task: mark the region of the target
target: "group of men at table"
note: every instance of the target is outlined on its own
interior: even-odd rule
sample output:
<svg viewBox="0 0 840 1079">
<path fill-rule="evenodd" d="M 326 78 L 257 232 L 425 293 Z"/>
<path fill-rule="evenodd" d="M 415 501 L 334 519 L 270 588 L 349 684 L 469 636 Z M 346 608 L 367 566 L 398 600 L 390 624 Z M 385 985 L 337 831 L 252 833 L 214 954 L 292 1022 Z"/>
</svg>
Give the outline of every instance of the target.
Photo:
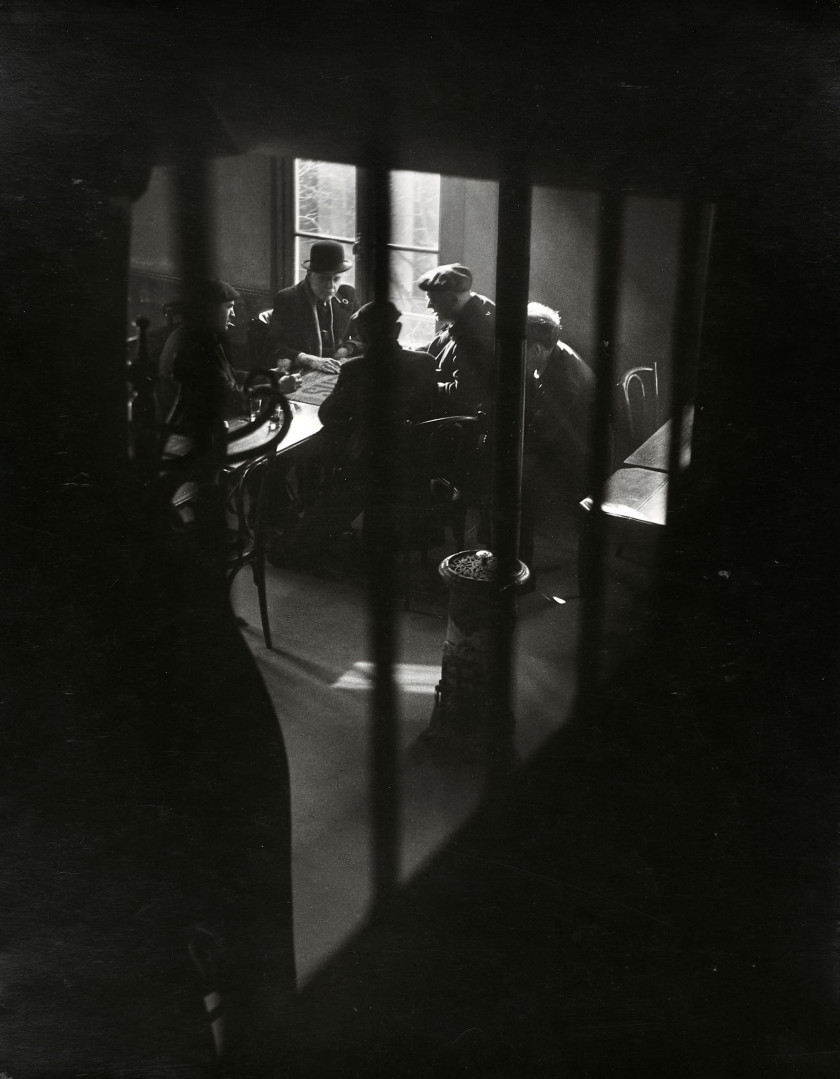
<svg viewBox="0 0 840 1079">
<path fill-rule="evenodd" d="M 296 558 L 313 566 L 338 529 L 348 527 L 363 507 L 370 474 L 365 406 L 377 373 L 366 357 L 376 326 L 384 328 L 395 388 L 392 419 L 414 423 L 445 415 L 491 415 L 495 391 L 495 304 L 473 290 L 472 272 L 460 263 L 441 265 L 421 276 L 417 283 L 437 321 L 438 332 L 424 350 L 412 351 L 400 347 L 401 314 L 395 305 L 359 305 L 354 288 L 341 282 L 350 267 L 342 244 L 329 240 L 313 242 L 303 280 L 275 295 L 259 365 L 275 371 L 281 393 L 294 394 L 307 371 L 337 374 L 337 381 L 319 409 L 333 459 L 341 465 L 346 490 L 323 496 L 343 505 L 311 506 L 302 527 L 300 520 L 275 549 L 277 564 Z M 594 375 L 582 358 L 561 340 L 560 314 L 541 303 L 529 303 L 527 313 L 525 426 L 521 558 L 532 566 L 534 520 L 544 499 L 550 496 L 570 504 L 585 495 L 589 421 L 594 393 Z M 239 293 L 224 281 L 207 281 L 181 324 L 166 340 L 159 362 L 159 407 L 170 431 L 191 437 L 206 428 L 210 416 L 240 416 L 247 409 L 243 394 L 244 373 L 234 370 L 226 337 Z"/>
</svg>

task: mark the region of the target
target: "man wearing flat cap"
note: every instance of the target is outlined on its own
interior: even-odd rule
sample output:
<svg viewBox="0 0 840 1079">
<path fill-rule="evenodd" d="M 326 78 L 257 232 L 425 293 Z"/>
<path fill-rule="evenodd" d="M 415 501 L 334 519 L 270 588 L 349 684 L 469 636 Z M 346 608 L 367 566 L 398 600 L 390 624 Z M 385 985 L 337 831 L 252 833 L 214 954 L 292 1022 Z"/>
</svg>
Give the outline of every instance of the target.
<svg viewBox="0 0 840 1079">
<path fill-rule="evenodd" d="M 419 279 L 418 287 L 428 295 L 427 305 L 435 312 L 437 320 L 445 325 L 426 350 L 436 359 L 440 411 L 444 414 L 473 414 L 488 409 L 494 392 L 495 348 L 495 304 L 489 299 L 472 291 L 472 274 L 468 268 L 458 263 L 440 265 Z"/>
<path fill-rule="evenodd" d="M 341 277 L 353 264 L 345 258 L 344 246 L 337 241 L 323 240 L 312 243 L 309 258 L 302 263 L 307 272 L 305 278 L 298 284 L 282 290 L 275 296 L 267 334 L 267 362 L 283 371 L 314 370 L 336 373 L 340 366 L 338 360 L 347 355 L 343 349 L 350 319 L 359 306 L 354 288 L 341 284 Z"/>
</svg>

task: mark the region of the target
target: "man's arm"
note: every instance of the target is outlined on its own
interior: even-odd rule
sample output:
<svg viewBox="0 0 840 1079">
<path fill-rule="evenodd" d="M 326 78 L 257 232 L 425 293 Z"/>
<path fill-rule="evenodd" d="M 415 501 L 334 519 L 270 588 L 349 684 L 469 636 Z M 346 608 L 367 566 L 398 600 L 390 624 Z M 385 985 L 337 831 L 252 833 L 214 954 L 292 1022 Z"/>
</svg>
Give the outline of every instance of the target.
<svg viewBox="0 0 840 1079">
<path fill-rule="evenodd" d="M 333 372 L 338 371 L 338 365 L 333 359 L 326 359 L 309 352 L 311 334 L 310 329 L 302 319 L 297 295 L 294 290 L 285 291 L 277 294 L 267 328 L 266 364 L 275 368 L 279 374 L 309 369 Z"/>
<path fill-rule="evenodd" d="M 438 367 L 438 394 L 449 401 L 450 409 L 455 408 L 467 414 L 476 414 L 480 409 L 488 407 L 493 395 L 493 351 L 482 340 L 467 338 L 458 342 L 457 347 L 451 355 L 453 364 L 448 371 L 446 351 L 441 356 Z M 449 376 L 441 379 L 440 375 Z"/>
<path fill-rule="evenodd" d="M 294 294 L 285 294 L 281 292 L 275 298 L 274 304 L 269 320 L 266 333 L 267 349 L 267 360 L 271 366 L 275 366 L 280 370 L 289 371 L 301 352 L 300 344 L 301 330 L 297 314 Z"/>
<path fill-rule="evenodd" d="M 336 384 L 328 396 L 320 405 L 318 415 L 324 427 L 337 428 L 346 426 L 352 421 L 352 395 L 348 368 L 341 368 Z"/>
</svg>

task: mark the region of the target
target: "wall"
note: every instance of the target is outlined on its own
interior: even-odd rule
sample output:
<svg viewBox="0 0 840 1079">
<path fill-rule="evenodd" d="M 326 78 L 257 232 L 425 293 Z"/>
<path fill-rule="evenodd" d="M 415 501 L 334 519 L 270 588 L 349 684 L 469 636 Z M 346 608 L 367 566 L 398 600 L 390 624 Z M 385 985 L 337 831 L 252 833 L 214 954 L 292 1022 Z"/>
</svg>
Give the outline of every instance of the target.
<svg viewBox="0 0 840 1079">
<path fill-rule="evenodd" d="M 272 293 L 271 279 L 273 214 L 272 207 L 271 159 L 258 155 L 219 158 L 212 162 L 210 171 L 211 215 L 207 230 L 211 241 L 212 273 L 234 285 L 241 293 L 237 324 L 231 332 L 231 339 L 239 362 L 244 362 L 245 332 L 248 320 L 269 304 Z M 146 191 L 133 207 L 127 320 L 130 333 L 133 320 L 140 316 L 148 317 L 153 329 L 163 325 L 162 305 L 180 297 L 181 288 L 174 228 L 175 196 L 173 172 L 170 168 L 156 167 L 152 172 Z"/>
<path fill-rule="evenodd" d="M 563 323 L 563 338 L 594 367 L 597 362 L 595 308 L 599 195 L 594 192 L 535 187 L 533 194 L 530 299 L 559 310 Z M 679 205 L 673 201 L 632 197 L 626 203 L 619 312 L 618 338 L 615 344 L 615 363 L 618 374 L 635 365 L 658 363 L 666 390 L 670 360 L 679 217 Z M 473 271 L 475 291 L 496 297 L 498 183 L 446 177 L 443 192 L 441 262 L 460 261 Z"/>
<path fill-rule="evenodd" d="M 620 372 L 634 366 L 658 364 L 660 376 L 660 397 L 666 412 L 669 393 L 675 293 L 678 259 L 679 230 L 681 217 L 679 203 L 673 200 L 629 198 L 626 207 L 624 244 L 616 365 Z"/>
<path fill-rule="evenodd" d="M 560 312 L 562 320 L 562 339 L 579 353 L 593 366 L 595 354 L 594 296 L 598 210 L 598 195 L 592 192 L 564 191 L 552 188 L 535 187 L 532 199 L 532 214 L 530 299 L 547 305 Z"/>
<path fill-rule="evenodd" d="M 615 353 L 617 373 L 639 364 L 659 363 L 663 396 L 668 392 L 680 206 L 674 201 L 630 197 L 626 204 L 618 335 Z M 599 200 L 595 192 L 536 187 L 533 196 L 530 298 L 559 310 L 563 320 L 563 338 L 595 368 L 597 361 L 594 308 Z M 238 326 L 233 335 L 234 344 L 242 347 L 247 319 L 269 303 L 272 291 L 272 250 L 276 217 L 273 210 L 272 159 L 253 154 L 216 159 L 211 172 L 213 248 L 217 275 L 229 280 L 242 294 Z M 134 207 L 132 236 L 129 321 L 143 313 L 155 326 L 161 323 L 161 304 L 179 295 L 171 217 L 174 208 L 172 178 L 167 169 L 155 169 L 146 192 Z M 442 183 L 440 262 L 461 261 L 473 271 L 475 291 L 496 297 L 498 183 L 446 176 Z"/>
</svg>

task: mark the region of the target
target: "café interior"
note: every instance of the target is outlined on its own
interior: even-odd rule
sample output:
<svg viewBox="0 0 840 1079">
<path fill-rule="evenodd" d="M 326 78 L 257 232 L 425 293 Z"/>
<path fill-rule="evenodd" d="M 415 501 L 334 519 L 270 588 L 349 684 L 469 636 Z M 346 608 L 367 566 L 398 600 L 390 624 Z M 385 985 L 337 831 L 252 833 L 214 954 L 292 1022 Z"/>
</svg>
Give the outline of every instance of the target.
<svg viewBox="0 0 840 1079">
<path fill-rule="evenodd" d="M 392 14 L 369 12 L 324 30 L 316 59 L 354 56 L 353 67 L 307 82 L 317 52 L 302 20 L 280 31 L 255 12 L 226 34 L 153 9 L 119 23 L 97 8 L 69 34 L 82 34 L 62 64 L 87 88 L 61 123 L 66 161 L 33 180 L 58 238 L 33 217 L 11 229 L 10 251 L 26 252 L 20 299 L 54 290 L 61 331 L 30 316 L 9 334 L 10 356 L 40 354 L 37 421 L 45 446 L 22 465 L 6 504 L 29 522 L 7 540 L 21 572 L 6 582 L 10 610 L 25 611 L 11 650 L 7 921 L 15 933 L 3 956 L 0 1069 L 12 1076 L 387 1076 L 824 1075 L 840 1053 L 833 727 L 827 721 L 833 581 L 826 567 L 826 468 L 833 421 L 827 374 L 837 337 L 829 181 L 838 168 L 820 128 L 822 26 L 745 12 L 726 16 L 733 38 L 720 39 L 707 12 L 679 27 L 649 6 L 636 24 L 582 15 L 567 30 L 580 61 L 554 85 L 542 78 L 527 95 L 502 55 L 507 35 L 534 72 L 550 55 L 521 25 L 452 23 L 447 52 L 387 48 Z M 271 564 L 249 503 L 232 500 L 246 467 L 290 460 L 314 433 L 325 386 L 286 395 L 283 428 L 267 443 L 262 418 L 216 475 L 238 563 L 216 533 L 175 526 L 166 462 L 144 456 L 137 357 L 155 364 L 195 280 L 222 278 L 240 293 L 227 343 L 236 369 L 255 369 L 254 329 L 278 290 L 300 281 L 312 242 L 338 239 L 354 262 L 344 277 L 363 302 L 388 296 L 402 311 L 401 345 L 422 350 L 438 328 L 417 279 L 440 263 L 469 266 L 474 291 L 496 302 L 498 375 L 489 499 L 464 490 L 464 537 L 448 523 L 428 546 L 394 548 L 375 572 L 337 546 L 330 574 Z M 517 586 L 525 307 L 532 300 L 561 313 L 562 336 L 595 374 L 589 483 L 579 502 L 538 512 L 530 588 Z M 460 551 L 479 552 L 482 514 L 489 512 L 497 575 L 477 613 L 486 633 L 487 712 L 472 739 L 431 739 L 440 685 L 457 644 L 456 587 L 441 565 Z M 188 62 L 161 48 L 125 101 L 109 95 L 119 64 L 94 75 L 88 22 L 124 56 L 141 40 L 178 41 Z M 441 107 L 467 47 L 488 62 L 486 102 L 460 87 L 457 111 Z M 31 388 L 7 377 L 7 434 L 19 437 L 33 421 Z M 818 192 L 803 200 L 802 176 L 818 177 Z M 647 29 L 646 60 L 627 52 Z M 784 70 L 790 98 L 780 105 L 777 77 Z M 720 79 L 703 82 L 710 55 Z M 51 268 L 37 251 L 62 251 Z"/>
<path fill-rule="evenodd" d="M 371 846 L 364 801 L 371 779 L 365 760 L 365 709 L 373 668 L 365 631 L 367 579 L 365 568 L 334 559 L 326 574 L 265 567 L 270 637 L 264 635 L 252 574 L 242 573 L 233 581 L 232 604 L 278 711 L 291 757 L 296 959 L 299 979 L 305 982 L 363 919 L 372 897 Z M 613 524 L 605 566 L 605 637 L 615 642 L 633 632 L 654 572 L 659 534 L 665 522 L 662 490 L 668 465 L 676 293 L 684 211 L 679 199 L 631 197 L 625 202 L 611 398 L 610 469 L 635 478 L 632 454 L 654 437 L 659 459 L 643 476 L 658 480 L 657 495 L 618 487 L 605 498 Z M 275 292 L 302 279 L 313 239 L 336 238 L 359 256 L 341 282 L 355 286 L 360 302 L 373 296 L 360 239 L 360 172 L 354 165 L 249 153 L 209 162 L 207 234 L 212 238 L 212 268 L 240 292 L 228 346 L 236 369 L 253 369 L 252 322 L 270 313 Z M 480 759 L 451 755 L 450 769 L 417 772 L 410 751 L 431 718 L 447 632 L 448 594 L 437 565 L 460 548 L 450 525 L 432 549 L 399 551 L 412 568 L 397 597 L 405 611 L 394 632 L 399 643 L 396 662 L 405 792 L 400 878 L 408 881 L 479 803 L 484 775 Z M 402 312 L 400 344 L 422 351 L 440 328 L 416 281 L 439 264 L 462 263 L 473 272 L 473 291 L 495 298 L 498 248 L 499 181 L 395 170 L 388 175 L 391 209 L 389 297 Z M 537 516 L 538 563 L 528 567 L 536 585 L 518 603 L 516 752 L 525 761 L 566 719 L 575 694 L 581 584 L 577 576 L 586 506 L 555 509 L 551 504 Z M 600 198 L 596 191 L 535 187 L 531 206 L 528 297 L 561 312 L 564 342 L 597 363 L 595 304 Z M 177 179 L 174 168 L 157 167 L 132 211 L 128 306 L 128 362 L 138 349 L 137 319 L 147 319 L 150 352 L 158 354 L 174 324 L 184 287 L 177 263 Z M 291 399 L 315 411 L 337 378 L 311 373 Z M 291 428 L 273 452 L 294 455 L 316 431 L 317 419 L 307 426 L 303 444 L 294 437 L 305 416 L 295 414 Z M 466 547 L 478 550 L 479 497 L 467 502 Z M 252 435 L 254 458 L 263 453 L 263 441 Z M 707 240 L 711 210 L 698 222 Z M 439 470 L 455 462 L 434 461 Z"/>
</svg>

